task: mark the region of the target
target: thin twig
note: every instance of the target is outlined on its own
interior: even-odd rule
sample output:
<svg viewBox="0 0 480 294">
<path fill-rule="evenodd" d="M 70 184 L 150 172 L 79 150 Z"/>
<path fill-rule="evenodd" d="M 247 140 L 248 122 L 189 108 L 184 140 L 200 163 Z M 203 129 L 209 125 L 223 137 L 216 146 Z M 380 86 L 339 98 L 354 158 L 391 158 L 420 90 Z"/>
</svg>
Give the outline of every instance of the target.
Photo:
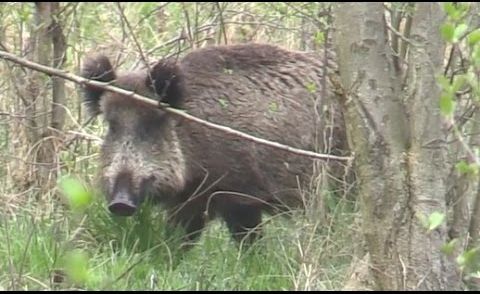
<svg viewBox="0 0 480 294">
<path fill-rule="evenodd" d="M 284 3 L 284 4 L 295 11 L 296 12 L 302 16 L 308 19 L 318 27 L 321 27 L 322 25 L 320 21 L 316 18 L 303 11 L 299 8 L 295 7 L 295 5 L 291 4 L 290 4 L 287 2 Z"/>
<path fill-rule="evenodd" d="M 450 51 L 448 60 L 444 70 L 444 76 L 446 76 L 451 65 L 456 46 L 455 44 L 452 44 L 451 49 Z M 452 80 L 454 76 L 455 75 L 452 75 Z"/>
<path fill-rule="evenodd" d="M 132 28 L 126 16 L 125 15 L 120 3 L 116 3 L 120 13 L 120 15 L 125 23 L 140 54 L 141 58 L 141 59 L 150 71 L 149 63 L 148 60 L 146 56 L 143 52 L 142 48 L 135 35 L 135 33 Z"/>
<path fill-rule="evenodd" d="M 157 12 L 162 10 L 167 7 L 167 5 L 171 4 L 171 2 L 166 2 L 162 4 L 159 4 L 159 6 L 153 9 L 148 13 L 146 14 L 141 18 L 140 19 L 135 26 L 136 27 L 141 26 L 144 21 L 150 19 L 152 15 L 153 14 Z"/>
<path fill-rule="evenodd" d="M 412 18 L 410 14 L 407 14 L 405 23 L 404 32 L 404 37 L 408 39 L 410 38 L 411 29 L 412 23 Z M 408 47 L 408 43 L 406 42 L 402 42 L 401 45 L 400 53 L 400 57 L 404 60 L 406 59 L 406 54 Z M 407 9 L 413 9 L 413 6 L 416 4 L 410 3 L 407 5 Z"/>
<path fill-rule="evenodd" d="M 415 43 L 414 45 L 413 40 L 406 38 L 403 34 L 399 32 L 389 24 L 387 22 L 386 24 L 387 28 L 391 31 L 397 36 L 405 42 L 413 46 L 415 46 Z"/>
<path fill-rule="evenodd" d="M 77 131 L 73 131 L 71 130 L 66 132 L 69 134 L 71 134 L 75 136 L 70 140 L 74 141 L 73 140 L 79 137 L 82 137 L 88 140 L 99 142 L 99 144 L 103 143 L 103 140 L 100 138 L 94 135 Z M 66 146 L 67 148 L 69 144 L 66 144 Z"/>
<path fill-rule="evenodd" d="M 150 55 L 154 53 L 156 51 L 165 47 L 176 43 L 184 39 L 185 38 L 183 34 L 179 33 L 179 35 L 178 36 L 171 39 L 147 51 L 147 54 Z M 139 60 L 134 64 L 133 68 L 139 67 L 138 66 L 141 61 L 142 60 Z"/>
<path fill-rule="evenodd" d="M 194 44 L 192 43 L 194 42 L 193 37 L 191 30 L 191 27 L 190 20 L 188 12 L 187 7 L 186 7 L 184 2 L 182 2 L 182 6 L 184 15 L 186 22 L 186 28 L 189 42 L 193 49 Z"/>
<path fill-rule="evenodd" d="M 252 142 L 276 148 L 294 154 L 319 159 L 325 159 L 343 161 L 350 161 L 353 157 L 347 157 L 321 154 L 306 150 L 296 148 L 276 142 L 263 139 L 232 129 L 232 128 L 209 122 L 191 115 L 180 109 L 171 108 L 168 104 L 162 103 L 138 94 L 134 92 L 125 90 L 111 85 L 110 84 L 87 79 L 73 74 L 66 71 L 60 70 L 29 61 L 4 51 L 0 51 L 0 58 L 11 61 L 24 66 L 44 73 L 48 75 L 58 76 L 67 80 L 83 85 L 89 85 L 93 86 L 129 97 L 154 107 L 158 107 L 167 112 L 207 127 L 224 132 L 228 134 L 248 140 Z"/>
</svg>

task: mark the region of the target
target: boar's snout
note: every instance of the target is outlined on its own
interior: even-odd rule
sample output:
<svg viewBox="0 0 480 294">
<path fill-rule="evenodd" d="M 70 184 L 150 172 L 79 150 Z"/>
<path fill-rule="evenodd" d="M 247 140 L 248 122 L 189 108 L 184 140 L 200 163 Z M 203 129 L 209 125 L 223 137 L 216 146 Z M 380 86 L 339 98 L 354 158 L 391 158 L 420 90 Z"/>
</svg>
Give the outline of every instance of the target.
<svg viewBox="0 0 480 294">
<path fill-rule="evenodd" d="M 126 193 L 121 192 L 114 196 L 113 200 L 109 203 L 108 208 L 111 213 L 120 216 L 132 216 L 135 212 L 137 208 L 137 207 L 130 198 L 128 194 Z"/>
<path fill-rule="evenodd" d="M 132 216 L 142 204 L 146 198 L 147 194 L 151 193 L 152 189 L 152 184 L 155 180 L 155 176 L 147 176 L 127 170 L 123 170 L 114 178 L 112 187 L 106 191 L 109 201 L 107 207 L 112 214 L 120 216 Z"/>
<path fill-rule="evenodd" d="M 131 216 L 135 213 L 137 209 L 138 197 L 135 198 L 132 178 L 132 174 L 129 172 L 121 172 L 116 178 L 115 183 L 111 192 L 110 201 L 108 205 L 108 209 L 112 214 L 120 216 Z"/>
</svg>

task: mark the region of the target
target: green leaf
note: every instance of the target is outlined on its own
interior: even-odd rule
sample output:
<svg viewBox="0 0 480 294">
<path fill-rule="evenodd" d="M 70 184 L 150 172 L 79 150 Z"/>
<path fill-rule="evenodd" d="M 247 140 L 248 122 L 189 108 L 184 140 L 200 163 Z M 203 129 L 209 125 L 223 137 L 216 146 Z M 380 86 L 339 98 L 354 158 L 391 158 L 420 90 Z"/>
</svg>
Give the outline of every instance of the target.
<svg viewBox="0 0 480 294">
<path fill-rule="evenodd" d="M 464 161 L 463 160 L 461 161 L 460 162 L 456 164 L 456 168 L 458 171 L 459 172 L 463 174 L 468 173 L 470 169 L 469 170 L 469 165 Z"/>
<path fill-rule="evenodd" d="M 455 28 L 454 33 L 453 40 L 454 42 L 458 42 L 465 32 L 467 31 L 468 27 L 465 23 L 459 25 Z"/>
<path fill-rule="evenodd" d="M 455 32 L 455 28 L 453 24 L 451 23 L 446 23 L 441 26 L 441 34 L 445 41 L 449 42 L 453 42 Z"/>
<path fill-rule="evenodd" d="M 450 80 L 446 77 L 442 75 L 439 75 L 437 79 L 437 80 L 442 87 L 442 89 L 446 90 L 450 88 Z"/>
<path fill-rule="evenodd" d="M 73 210 L 83 210 L 87 208 L 92 202 L 93 198 L 91 194 L 84 187 L 79 181 L 70 177 L 65 177 L 60 180 L 59 184 L 60 188 L 67 199 L 70 206 Z"/>
<path fill-rule="evenodd" d="M 469 164 L 463 160 L 459 162 L 456 165 L 457 170 L 462 174 L 468 174 L 477 175 L 479 171 L 479 168 L 475 163 Z"/>
<path fill-rule="evenodd" d="M 441 252 L 442 252 L 446 255 L 452 255 L 456 245 L 457 245 L 458 241 L 458 240 L 456 237 L 449 242 L 441 247 Z"/>
<path fill-rule="evenodd" d="M 323 44 L 325 40 L 325 36 L 324 32 L 319 31 L 315 33 L 314 41 L 317 45 L 321 45 Z"/>
<path fill-rule="evenodd" d="M 219 102 L 222 107 L 225 108 L 228 106 L 228 103 L 226 99 L 221 98 L 217 100 L 219 101 Z"/>
<path fill-rule="evenodd" d="M 157 7 L 157 3 L 153 2 L 146 2 L 141 4 L 139 11 L 139 15 L 144 17 L 150 15 Z"/>
<path fill-rule="evenodd" d="M 470 33 L 467 37 L 468 45 L 473 47 L 476 44 L 480 41 L 480 29 L 476 29 L 476 30 Z"/>
<path fill-rule="evenodd" d="M 467 11 L 468 11 L 470 7 L 468 3 L 458 3 L 454 4 L 451 2 L 446 2 L 448 3 L 444 3 L 443 7 L 449 18 L 455 21 L 458 20 L 462 19 Z"/>
<path fill-rule="evenodd" d="M 317 89 L 316 85 L 312 82 L 310 82 L 306 84 L 307 91 L 312 94 L 315 93 L 316 89 Z"/>
<path fill-rule="evenodd" d="M 470 4 L 468 3 L 457 2 L 456 4 L 457 8 L 457 12 L 458 12 L 456 16 L 455 17 L 456 20 L 459 20 L 465 17 L 467 12 L 468 12 L 470 8 Z"/>
<path fill-rule="evenodd" d="M 457 10 L 453 3 L 451 2 L 447 2 L 443 4 L 443 8 L 448 15 L 450 17 L 454 16 L 457 11 Z"/>
<path fill-rule="evenodd" d="M 446 116 L 450 116 L 453 114 L 455 107 L 455 102 L 453 99 L 453 95 L 448 94 L 444 92 L 441 96 L 440 99 L 440 112 Z"/>
<path fill-rule="evenodd" d="M 65 258 L 65 271 L 68 277 L 76 284 L 80 285 L 86 283 L 89 277 L 88 261 L 89 259 L 87 254 L 81 250 L 77 249 L 67 253 L 64 258 Z"/>
<path fill-rule="evenodd" d="M 466 83 L 467 79 L 465 75 L 459 75 L 455 76 L 452 87 L 452 92 L 454 93 L 460 90 L 463 86 Z"/>
<path fill-rule="evenodd" d="M 269 103 L 269 111 L 273 112 L 277 112 L 279 108 L 278 103 L 274 101 L 273 101 Z"/>
<path fill-rule="evenodd" d="M 429 216 L 428 221 L 429 225 L 428 227 L 428 231 L 431 231 L 435 229 L 441 225 L 445 219 L 445 214 L 443 213 L 438 212 L 434 212 Z"/>
<path fill-rule="evenodd" d="M 455 259 L 462 270 L 466 269 L 470 271 L 475 271 L 479 269 L 479 262 L 478 264 L 479 258 L 479 252 L 478 248 L 474 248 L 464 252 Z"/>
</svg>

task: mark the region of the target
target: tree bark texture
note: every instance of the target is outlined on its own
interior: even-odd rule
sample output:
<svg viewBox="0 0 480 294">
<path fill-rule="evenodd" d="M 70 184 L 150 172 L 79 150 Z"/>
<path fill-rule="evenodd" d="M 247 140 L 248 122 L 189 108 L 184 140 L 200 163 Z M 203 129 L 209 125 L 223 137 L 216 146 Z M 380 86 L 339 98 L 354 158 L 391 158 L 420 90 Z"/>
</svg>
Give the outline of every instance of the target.
<svg viewBox="0 0 480 294">
<path fill-rule="evenodd" d="M 40 72 L 30 71 L 27 84 L 27 94 L 30 104 L 26 105 L 27 115 L 29 119 L 29 140 L 31 144 L 37 143 L 45 132 L 48 125 L 48 97 L 46 94 L 46 79 Z M 49 37 L 49 21 L 51 16 L 50 3 L 46 2 L 35 2 L 35 15 L 30 37 L 31 43 L 30 51 L 27 53 L 30 59 L 38 63 L 45 65 L 49 65 L 51 60 L 50 52 L 52 51 L 52 43 Z"/>
<path fill-rule="evenodd" d="M 62 130 L 65 119 L 65 89 L 63 80 L 55 77 L 51 79 L 40 72 L 34 71 L 28 71 L 25 95 L 25 111 L 28 123 L 26 125 L 29 143 L 27 157 L 32 164 L 33 179 L 38 187 L 47 190 L 54 183 L 57 158 L 55 139 L 58 133 L 52 132 L 50 128 Z M 35 11 L 34 24 L 31 30 L 31 47 L 27 55 L 29 59 L 41 64 L 61 68 L 64 62 L 66 47 L 66 43 L 58 19 L 59 3 L 49 2 L 35 2 Z"/>
<path fill-rule="evenodd" d="M 446 150 L 445 131 L 442 127 L 439 105 L 440 89 L 436 82 L 436 75 L 441 72 L 444 48 L 439 32 L 439 27 L 443 19 L 443 13 L 439 3 L 417 3 L 412 23 L 411 37 L 413 42 L 408 55 L 408 71 L 407 86 L 401 85 L 401 78 L 394 69 L 393 56 L 388 42 L 387 27 L 382 3 L 341 3 L 335 8 L 335 26 L 337 34 L 335 42 L 339 62 L 340 80 L 344 94 L 343 101 L 349 141 L 354 152 L 359 186 L 363 231 L 371 261 L 370 270 L 376 289 L 385 290 L 434 290 L 459 289 L 460 281 L 454 262 L 441 253 L 441 246 L 447 242 L 447 228 L 444 224 L 429 233 L 421 220 L 434 212 L 446 213 L 445 190 L 446 167 L 444 161 Z"/>
<path fill-rule="evenodd" d="M 63 66 L 66 59 L 66 41 L 63 33 L 61 24 L 59 22 L 59 2 L 52 2 L 52 12 L 51 34 L 53 46 L 53 67 L 61 69 Z M 51 126 L 55 129 L 62 130 L 65 122 L 65 107 L 66 103 L 65 88 L 65 81 L 58 77 L 52 77 L 52 81 L 53 85 L 52 90 L 52 111 Z"/>
</svg>

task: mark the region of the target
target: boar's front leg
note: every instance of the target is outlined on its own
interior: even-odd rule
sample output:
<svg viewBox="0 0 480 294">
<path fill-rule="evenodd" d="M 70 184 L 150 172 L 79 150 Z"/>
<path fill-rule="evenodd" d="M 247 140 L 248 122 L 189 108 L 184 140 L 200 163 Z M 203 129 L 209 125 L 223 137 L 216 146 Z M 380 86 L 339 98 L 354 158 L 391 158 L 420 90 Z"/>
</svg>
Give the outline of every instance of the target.
<svg viewBox="0 0 480 294">
<path fill-rule="evenodd" d="M 223 217 L 232 236 L 238 243 L 244 242 L 249 245 L 262 236 L 261 230 L 262 212 L 261 208 L 251 205 L 235 203 L 224 204 L 222 211 Z"/>
<path fill-rule="evenodd" d="M 183 228 L 184 232 L 182 248 L 186 249 L 190 249 L 193 243 L 199 239 L 205 226 L 206 222 L 203 206 L 201 202 L 197 199 L 180 203 L 169 209 L 168 224 L 171 227 L 179 227 Z"/>
</svg>

